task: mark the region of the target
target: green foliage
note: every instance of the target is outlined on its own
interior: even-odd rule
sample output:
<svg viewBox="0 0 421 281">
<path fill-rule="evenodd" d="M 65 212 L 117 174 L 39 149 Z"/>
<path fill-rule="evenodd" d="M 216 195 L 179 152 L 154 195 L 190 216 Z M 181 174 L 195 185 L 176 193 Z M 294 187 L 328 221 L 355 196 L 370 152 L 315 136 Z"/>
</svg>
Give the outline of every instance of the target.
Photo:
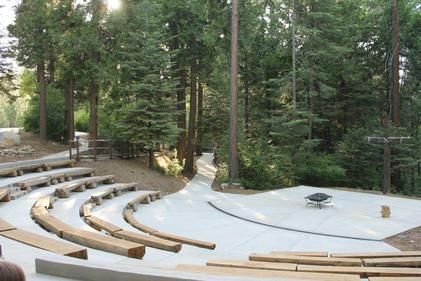
<svg viewBox="0 0 421 281">
<path fill-rule="evenodd" d="M 83 132 L 88 132 L 89 126 L 89 113 L 84 109 L 80 109 L 76 111 L 75 111 L 74 115 L 75 123 L 75 130 Z"/>
<path fill-rule="evenodd" d="M 63 136 L 64 126 L 64 102 L 63 93 L 59 90 L 48 86 L 47 93 L 47 118 L 48 138 L 52 140 L 58 141 L 62 140 Z M 29 108 L 24 117 L 24 126 L 25 130 L 31 132 L 35 133 L 39 133 L 39 96 L 35 94 L 32 98 L 29 105 Z"/>
</svg>

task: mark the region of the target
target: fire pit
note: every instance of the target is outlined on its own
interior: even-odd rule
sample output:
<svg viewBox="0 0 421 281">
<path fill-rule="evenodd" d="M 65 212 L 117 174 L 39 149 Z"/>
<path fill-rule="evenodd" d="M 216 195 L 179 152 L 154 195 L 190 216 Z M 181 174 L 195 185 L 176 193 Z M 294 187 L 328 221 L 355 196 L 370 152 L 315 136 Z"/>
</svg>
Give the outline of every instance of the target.
<svg viewBox="0 0 421 281">
<path fill-rule="evenodd" d="M 305 197 L 307 204 L 308 205 L 315 205 L 319 207 L 320 210 L 322 206 L 322 205 L 329 204 L 331 204 L 331 200 L 334 197 L 324 193 L 316 193 Z"/>
</svg>

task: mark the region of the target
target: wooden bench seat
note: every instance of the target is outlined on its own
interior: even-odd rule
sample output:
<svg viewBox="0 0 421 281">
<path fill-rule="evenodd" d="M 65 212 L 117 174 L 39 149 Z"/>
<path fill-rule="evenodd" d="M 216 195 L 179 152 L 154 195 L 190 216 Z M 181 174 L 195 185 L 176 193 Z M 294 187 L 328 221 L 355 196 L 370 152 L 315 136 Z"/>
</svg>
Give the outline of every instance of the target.
<svg viewBox="0 0 421 281">
<path fill-rule="evenodd" d="M 14 168 L 3 168 L 1 169 L 0 170 L 0 176 L 5 176 L 14 177 L 18 176 L 18 173 L 16 169 Z"/>
<path fill-rule="evenodd" d="M 151 233 L 151 235 L 164 239 L 184 244 L 186 244 L 202 248 L 210 249 L 212 250 L 216 248 L 216 244 L 214 243 L 198 240 L 185 237 L 167 233 L 159 232 L 160 231 Z"/>
<path fill-rule="evenodd" d="M 67 167 L 73 167 L 76 162 L 76 160 L 72 159 L 70 160 L 65 160 L 49 161 L 42 164 L 42 168 L 45 170 L 51 170 L 52 168 Z"/>
<path fill-rule="evenodd" d="M 133 211 L 137 211 L 137 205 L 140 204 L 148 204 L 152 201 L 156 200 L 156 198 L 161 198 L 160 193 L 159 191 L 155 191 L 151 192 L 147 192 L 143 194 L 142 194 L 129 202 L 128 201 L 127 207 L 131 209 L 133 209 Z"/>
<path fill-rule="evenodd" d="M 301 272 L 286 271 L 266 270 L 261 270 L 238 268 L 225 268 L 209 266 L 193 265 L 180 264 L 175 269 L 179 271 L 197 273 L 226 276 L 251 277 L 262 279 L 269 278 L 275 279 L 276 278 L 284 278 L 290 280 L 302 280 L 325 281 L 360 281 L 360 277 L 358 275 L 340 274 L 311 273 Z"/>
<path fill-rule="evenodd" d="M 104 230 L 105 231 L 112 235 L 114 234 L 114 232 L 120 231 L 123 229 L 122 228 L 110 223 L 105 221 L 98 217 L 94 216 L 90 215 L 92 216 L 85 217 L 85 221 L 92 227 L 100 231 Z"/>
<path fill-rule="evenodd" d="M 88 177 L 76 180 L 73 181 L 62 187 L 59 187 L 55 189 L 55 195 L 60 198 L 68 198 L 71 196 L 71 192 L 82 192 L 86 190 L 86 188 L 95 188 L 98 182 L 99 183 L 114 183 L 115 179 L 115 175 L 105 175 L 107 176 L 102 176 Z"/>
<path fill-rule="evenodd" d="M 364 266 L 371 267 L 421 267 L 421 257 L 398 257 L 394 258 L 379 258 L 363 259 L 363 262 Z"/>
<path fill-rule="evenodd" d="M 93 204 L 86 202 L 84 202 L 86 203 L 82 205 L 80 209 L 80 216 L 83 217 L 87 217 L 91 216 L 91 212 L 93 205 Z"/>
<path fill-rule="evenodd" d="M 397 280 L 396 277 L 369 277 L 368 279 L 369 281 L 420 281 L 420 278 L 418 277 L 399 277 L 399 279 Z"/>
<path fill-rule="evenodd" d="M 11 200 L 10 195 L 10 189 L 6 187 L 2 187 L 1 189 L 0 187 L 0 202 L 9 202 Z"/>
<path fill-rule="evenodd" d="M 156 232 L 158 232 L 159 231 L 155 229 L 142 224 L 135 219 L 133 215 L 133 210 L 131 209 L 124 209 L 123 212 L 123 216 L 126 221 L 132 226 L 137 229 L 138 229 L 143 232 L 150 234 L 152 234 Z"/>
<path fill-rule="evenodd" d="M 273 251 L 269 253 L 272 255 L 286 255 L 301 256 L 320 257 L 329 257 L 329 253 L 327 252 L 317 252 L 299 251 Z"/>
<path fill-rule="evenodd" d="M 43 195 L 45 196 L 42 196 L 37 200 L 33 206 L 33 208 L 42 207 L 46 208 L 47 209 L 52 209 L 53 207 L 53 201 L 52 197 L 48 195 Z"/>
<path fill-rule="evenodd" d="M 292 271 L 296 271 L 297 267 L 297 264 L 289 263 L 282 263 L 260 262 L 246 261 L 234 260 L 209 260 L 207 263 L 208 267 L 209 266 L 228 267 L 239 268 L 243 268 L 263 270 L 273 270 Z"/>
<path fill-rule="evenodd" d="M 66 181 L 70 181 L 74 178 L 72 177 L 77 177 L 86 176 L 91 177 L 95 176 L 95 169 L 93 168 L 88 168 L 82 167 L 84 168 L 76 168 L 69 171 L 65 172 L 65 179 Z"/>
<path fill-rule="evenodd" d="M 256 254 L 251 254 L 249 258 L 252 261 L 276 262 L 289 263 L 305 264 L 314 265 L 320 265 L 343 266 L 362 266 L 362 262 L 360 259 L 350 258 L 339 258 L 317 257 L 298 256 L 284 255 L 278 255 Z"/>
<path fill-rule="evenodd" d="M 87 259 L 87 252 L 86 248 L 53 239 L 30 232 L 18 229 L 0 232 L 0 235 L 13 240 L 35 247 L 52 252 L 63 255 L 83 259 Z"/>
<path fill-rule="evenodd" d="M 6 221 L 0 218 L 0 232 L 12 230 L 16 229 L 17 228 Z"/>
<path fill-rule="evenodd" d="M 124 192 L 132 191 L 136 191 L 140 188 L 138 183 L 134 182 L 130 183 L 123 183 L 115 184 L 109 188 L 112 188 L 115 196 L 119 196 Z"/>
<path fill-rule="evenodd" d="M 75 228 L 58 219 L 52 215 L 48 214 L 43 214 L 39 215 L 35 213 L 34 216 L 35 221 L 49 231 L 55 234 L 60 237 L 63 237 L 63 232 L 66 231 L 75 229 Z"/>
<path fill-rule="evenodd" d="M 143 234 L 131 231 L 121 230 L 122 231 L 117 231 L 112 234 L 115 237 L 126 240 L 142 244 L 146 246 L 167 251 L 175 252 L 179 252 L 183 246 L 179 243 L 162 239 L 148 235 Z"/>
<path fill-rule="evenodd" d="M 398 257 L 417 257 L 417 256 L 421 257 L 421 251 L 398 251 L 394 252 L 371 252 L 349 253 L 331 253 L 330 255 L 331 257 L 340 258 L 362 258 L 360 259 L 369 258 L 377 258 Z"/>
<path fill-rule="evenodd" d="M 19 186 L 20 188 L 21 189 L 30 191 L 34 186 L 49 186 L 50 184 L 50 177 L 48 176 L 40 176 L 42 177 L 38 177 L 20 181 L 14 184 L 15 186 Z"/>
<path fill-rule="evenodd" d="M 421 276 L 421 269 L 415 268 L 401 268 L 379 267 L 359 267 L 351 266 L 347 267 L 339 266 L 324 266 L 302 265 L 297 265 L 297 271 L 302 272 L 332 273 L 337 274 L 358 274 L 362 278 L 366 278 L 372 276 L 386 276 L 390 277 L 411 276 Z"/>
<path fill-rule="evenodd" d="M 19 175 L 23 175 L 25 171 L 37 172 L 41 172 L 43 171 L 43 167 L 44 163 L 32 163 L 30 164 L 26 164 L 18 165 L 14 167 L 18 172 Z"/>
<path fill-rule="evenodd" d="M 92 232 L 79 229 L 74 229 L 70 230 L 63 231 L 63 238 L 65 239 L 84 246 L 104 251 L 129 257 L 139 259 L 143 257 L 145 253 L 145 249 L 144 245 L 104 235 Z"/>
</svg>

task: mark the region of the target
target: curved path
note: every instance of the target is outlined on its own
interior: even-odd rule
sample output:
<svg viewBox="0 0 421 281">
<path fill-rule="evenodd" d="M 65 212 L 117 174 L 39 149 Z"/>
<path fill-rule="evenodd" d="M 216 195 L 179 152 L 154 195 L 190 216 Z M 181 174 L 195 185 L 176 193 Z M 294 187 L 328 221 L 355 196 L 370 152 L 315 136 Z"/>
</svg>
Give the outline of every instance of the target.
<svg viewBox="0 0 421 281">
<path fill-rule="evenodd" d="M 109 268 L 123 268 L 128 271 L 140 268 L 166 270 L 173 269 L 177 264 L 186 263 L 203 265 L 208 259 L 223 258 L 247 259 L 248 255 L 253 252 L 265 253 L 276 250 L 345 252 L 378 251 L 392 251 L 397 250 L 382 242 L 345 239 L 288 231 L 250 222 L 230 216 L 212 207 L 208 202 L 225 206 L 234 210 L 237 203 L 241 204 L 241 209 L 248 210 L 244 215 L 246 219 L 250 213 L 258 215 L 259 208 L 269 207 L 266 200 L 261 206 L 252 203 L 259 200 L 259 196 L 246 196 L 213 192 L 211 185 L 216 171 L 212 163 L 212 154 L 206 154 L 197 161 L 198 173 L 184 189 L 177 193 L 169 195 L 148 205 L 140 205 L 138 210 L 134 215 L 139 222 L 165 232 L 176 234 L 216 243 L 216 250 L 210 250 L 184 245 L 180 253 L 167 252 L 151 248 L 147 248 L 144 260 L 132 259 L 91 249 L 88 250 L 89 260 L 83 264 L 95 264 Z M 32 205 L 41 195 L 51 193 L 58 186 L 52 186 L 35 190 L 20 199 L 6 203 L 0 203 L 0 215 L 20 228 L 51 236 L 58 239 L 41 228 L 28 216 Z M 31 280 L 61 280 L 54 277 L 47 277 L 34 272 L 34 257 L 45 257 L 50 260 L 61 259 L 76 263 L 80 262 L 53 255 L 0 237 L 6 259 L 17 262 L 23 266 Z M 73 194 L 71 198 L 58 200 L 50 212 L 58 218 L 73 226 L 95 231 L 84 223 L 79 216 L 79 207 L 93 194 L 109 187 L 101 185 L 95 189 Z M 111 200 L 105 200 L 103 205 L 95 207 L 92 214 L 129 230 L 137 231 L 123 220 L 122 210 L 130 200 L 140 195 L 145 191 L 127 192 Z M 270 217 L 277 217 L 276 211 L 285 212 L 290 208 L 279 204 Z M 289 210 L 290 216 L 301 220 L 293 211 Z M 320 210 L 307 208 L 314 213 Z M 0 186 L 4 180 L 0 179 Z M 269 191 L 268 195 L 275 195 Z"/>
</svg>

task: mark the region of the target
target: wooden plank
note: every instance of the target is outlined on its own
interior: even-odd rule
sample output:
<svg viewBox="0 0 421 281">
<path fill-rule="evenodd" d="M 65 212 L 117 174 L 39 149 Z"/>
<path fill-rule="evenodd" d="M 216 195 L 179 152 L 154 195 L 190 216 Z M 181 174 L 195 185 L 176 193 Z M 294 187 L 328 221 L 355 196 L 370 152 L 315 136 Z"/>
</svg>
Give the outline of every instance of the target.
<svg viewBox="0 0 421 281">
<path fill-rule="evenodd" d="M 43 195 L 45 196 L 41 196 L 36 202 L 33 207 L 35 208 L 39 207 L 43 207 L 47 209 L 49 209 L 53 208 L 53 206 L 52 197 L 48 195 Z"/>
<path fill-rule="evenodd" d="M 302 272 L 332 273 L 337 274 L 358 274 L 362 278 L 366 278 L 372 276 L 386 276 L 390 277 L 411 276 L 421 276 L 421 269 L 415 268 L 401 268 L 379 267 L 357 267 L 351 266 L 347 267 L 339 266 L 319 266 L 301 265 L 297 265 L 297 271 Z"/>
<path fill-rule="evenodd" d="M 142 224 L 135 219 L 133 215 L 133 210 L 129 209 L 124 209 L 123 214 L 124 219 L 131 225 L 137 229 L 141 230 L 141 231 L 149 234 L 153 234 L 154 233 L 159 231 L 157 230 Z"/>
<path fill-rule="evenodd" d="M 84 168 L 76 168 L 69 171 L 65 172 L 65 176 L 66 178 L 70 177 L 81 176 L 88 176 L 93 177 L 95 173 L 95 169 L 93 168 L 88 168 L 82 167 Z"/>
<path fill-rule="evenodd" d="M 91 216 L 86 217 L 85 219 L 89 224 L 90 225 L 97 229 L 106 231 L 112 235 L 114 232 L 123 230 L 122 229 L 122 228 L 101 219 L 102 218 L 96 217 L 91 215 Z"/>
<path fill-rule="evenodd" d="M 265 270 L 273 270 L 292 271 L 296 271 L 297 266 L 296 264 L 288 263 L 281 263 L 259 262 L 247 261 L 233 260 L 209 260 L 207 263 L 208 266 L 230 267 L 239 268 L 243 268 Z"/>
<path fill-rule="evenodd" d="M 5 187 L 1 188 L 0 189 L 0 202 L 8 202 L 12 199 L 10 199 L 10 195 L 11 193 L 9 188 Z"/>
<path fill-rule="evenodd" d="M 38 216 L 47 215 L 48 215 L 48 212 L 46 208 L 42 207 L 32 207 L 31 210 L 31 214 L 34 218 Z"/>
<path fill-rule="evenodd" d="M 115 237 L 126 240 L 142 244 L 146 246 L 167 251 L 175 252 L 179 252 L 183 246 L 179 243 L 178 243 L 171 241 L 166 240 L 155 237 L 134 232 L 125 230 L 121 230 L 121 231 L 114 232 L 112 235 Z"/>
<path fill-rule="evenodd" d="M 14 177 L 18 176 L 18 173 L 15 168 L 4 168 L 0 169 L 0 176 L 7 176 Z"/>
<path fill-rule="evenodd" d="M 0 231 L 0 235 L 19 242 L 48 251 L 67 256 L 84 259 L 87 259 L 87 249 L 79 246 L 64 242 L 53 239 L 30 232 L 22 230 L 17 229 L 9 231 L 1 232 Z"/>
<path fill-rule="evenodd" d="M 50 170 L 51 168 L 66 167 L 73 167 L 76 162 L 76 160 L 72 159 L 70 160 L 66 160 L 50 161 L 43 163 L 42 167 L 45 169 Z"/>
<path fill-rule="evenodd" d="M 297 256 L 285 255 L 278 255 L 256 254 L 251 254 L 249 258 L 252 261 L 276 262 L 291 263 L 303 264 L 316 265 L 321 265 L 344 266 L 362 266 L 362 262 L 360 259 L 350 258 L 338 258 L 316 257 Z"/>
<path fill-rule="evenodd" d="M 138 190 L 139 184 L 135 182 L 131 182 L 133 183 L 124 183 L 116 184 L 109 188 L 113 188 L 115 194 L 119 194 L 117 196 L 120 194 L 122 193 L 120 192 L 134 191 Z"/>
<path fill-rule="evenodd" d="M 329 253 L 327 252 L 318 252 L 300 251 L 273 251 L 269 253 L 272 255 L 287 255 L 300 256 L 319 257 L 329 257 Z"/>
<path fill-rule="evenodd" d="M 74 230 L 64 231 L 63 234 L 63 238 L 81 245 L 92 248 L 129 257 L 133 258 L 140 259 L 145 255 L 145 249 L 144 245 L 100 234 L 92 232 L 79 229 L 72 229 Z"/>
<path fill-rule="evenodd" d="M 34 163 L 30 164 L 16 165 L 14 168 L 19 171 L 34 171 L 41 172 L 43 167 L 44 163 Z"/>
<path fill-rule="evenodd" d="M 378 267 L 376 266 L 383 267 L 421 267 L 421 257 L 397 257 L 395 258 L 381 258 L 363 259 L 363 262 L 364 266 L 371 267 Z"/>
<path fill-rule="evenodd" d="M 145 204 L 149 204 L 151 200 L 150 199 L 151 192 L 147 192 L 147 193 L 142 194 L 134 199 L 127 203 L 128 208 L 129 208 L 133 209 L 133 211 L 137 211 L 137 205 L 142 203 Z"/>
<path fill-rule="evenodd" d="M 84 203 L 86 204 L 82 205 L 81 210 L 81 217 L 87 217 L 91 216 L 92 204 L 88 203 Z"/>
<path fill-rule="evenodd" d="M 338 274 L 311 273 L 301 272 L 284 271 L 266 270 L 261 270 L 238 268 L 225 268 L 209 266 L 193 265 L 179 264 L 176 268 L 176 270 L 186 272 L 199 273 L 212 275 L 231 276 L 245 277 L 262 278 L 284 278 L 290 280 L 303 280 L 326 281 L 360 281 L 360 277 L 358 275 Z"/>
<path fill-rule="evenodd" d="M 43 177 L 39 177 L 21 181 L 20 181 L 14 184 L 22 189 L 27 189 L 30 187 L 42 185 L 49 185 L 50 183 L 50 177 L 48 176 L 41 176 Z"/>
<path fill-rule="evenodd" d="M 6 221 L 0 218 L 0 232 L 12 230 L 16 229 L 17 228 Z"/>
<path fill-rule="evenodd" d="M 213 249 L 212 250 L 216 248 L 216 244 L 214 243 L 203 241 L 185 237 L 167 233 L 159 232 L 160 231 L 151 233 L 151 235 L 164 239 L 173 241 L 198 247 L 202 248 L 211 249 Z"/>
<path fill-rule="evenodd" d="M 60 237 L 63 237 L 63 232 L 65 231 L 74 229 L 75 228 L 70 225 L 69 225 L 53 216 L 49 214 L 36 215 L 35 213 L 34 218 L 38 224 L 39 224 L 45 228 L 49 231 L 55 234 Z"/>
<path fill-rule="evenodd" d="M 371 281 L 397 281 L 396 277 L 369 277 L 368 280 Z M 420 281 L 421 279 L 418 277 L 399 277 L 399 281 Z"/>
<path fill-rule="evenodd" d="M 360 259 L 369 258 L 377 258 L 398 257 L 413 257 L 420 256 L 421 258 L 421 251 L 398 251 L 394 252 L 367 252 L 345 253 L 331 253 L 330 255 L 331 257 L 340 258 L 362 258 Z"/>
</svg>

